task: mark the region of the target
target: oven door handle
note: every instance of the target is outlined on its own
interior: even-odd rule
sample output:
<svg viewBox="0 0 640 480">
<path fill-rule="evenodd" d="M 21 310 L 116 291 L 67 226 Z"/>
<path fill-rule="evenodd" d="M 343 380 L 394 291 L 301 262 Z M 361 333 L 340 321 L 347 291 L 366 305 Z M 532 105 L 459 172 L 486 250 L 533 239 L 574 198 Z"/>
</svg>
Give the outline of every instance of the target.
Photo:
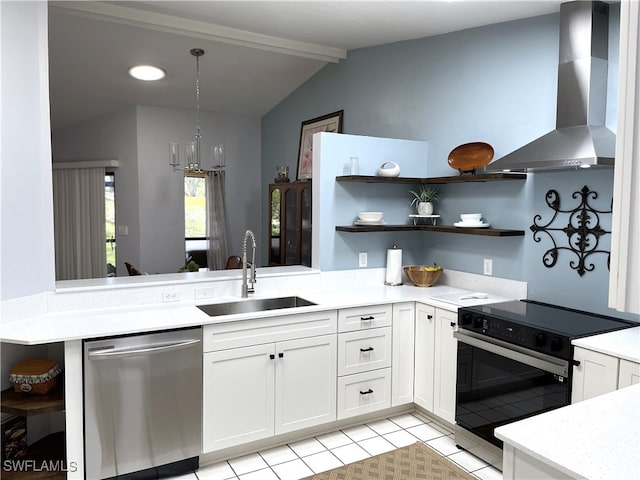
<svg viewBox="0 0 640 480">
<path fill-rule="evenodd" d="M 479 338 L 468 333 L 459 330 L 453 334 L 456 339 L 464 343 L 510 359 L 563 377 L 568 377 L 568 362 L 543 354 L 523 349 L 517 346 L 508 344 L 491 338 L 491 342 L 485 340 L 486 337 Z"/>
</svg>

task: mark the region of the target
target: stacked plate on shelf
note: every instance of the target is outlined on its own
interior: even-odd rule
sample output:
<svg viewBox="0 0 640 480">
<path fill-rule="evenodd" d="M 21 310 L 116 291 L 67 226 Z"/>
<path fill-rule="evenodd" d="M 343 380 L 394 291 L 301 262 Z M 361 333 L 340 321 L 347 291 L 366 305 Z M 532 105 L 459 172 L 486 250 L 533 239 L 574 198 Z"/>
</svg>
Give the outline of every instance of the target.
<svg viewBox="0 0 640 480">
<path fill-rule="evenodd" d="M 372 212 L 358 212 L 356 221 L 353 223 L 356 225 L 381 225 L 385 224 L 383 217 L 383 212 Z"/>
<path fill-rule="evenodd" d="M 481 213 L 475 213 L 471 214 L 460 214 L 461 221 L 453 224 L 455 227 L 468 228 L 487 228 L 491 225 L 483 221 Z"/>
</svg>

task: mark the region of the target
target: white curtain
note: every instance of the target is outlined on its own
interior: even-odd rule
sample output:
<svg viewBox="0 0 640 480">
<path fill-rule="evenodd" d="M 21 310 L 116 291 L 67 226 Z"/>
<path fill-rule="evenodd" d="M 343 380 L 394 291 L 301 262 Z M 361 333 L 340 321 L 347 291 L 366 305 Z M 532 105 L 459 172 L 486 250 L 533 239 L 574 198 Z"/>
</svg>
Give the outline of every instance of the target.
<svg viewBox="0 0 640 480">
<path fill-rule="evenodd" d="M 53 174 L 55 260 L 56 279 L 61 280 L 106 277 L 105 189 L 105 168 L 74 168 L 54 169 Z"/>
<path fill-rule="evenodd" d="M 225 171 L 207 173 L 206 193 L 207 197 L 206 205 L 207 209 L 207 236 L 209 239 L 209 246 L 207 258 L 208 266 L 209 270 L 217 270 L 224 269 L 228 255 L 227 250 L 227 227 L 225 201 Z"/>
</svg>

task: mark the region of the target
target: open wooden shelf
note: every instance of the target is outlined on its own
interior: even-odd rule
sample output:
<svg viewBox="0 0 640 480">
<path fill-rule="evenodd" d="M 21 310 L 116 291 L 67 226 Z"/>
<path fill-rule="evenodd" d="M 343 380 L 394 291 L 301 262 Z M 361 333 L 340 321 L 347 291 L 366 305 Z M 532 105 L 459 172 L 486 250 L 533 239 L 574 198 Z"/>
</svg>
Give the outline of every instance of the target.
<svg viewBox="0 0 640 480">
<path fill-rule="evenodd" d="M 0 395 L 0 408 L 2 412 L 26 417 L 30 416 L 63 411 L 64 409 L 64 391 L 62 386 L 58 385 L 53 390 L 45 395 L 20 393 L 16 392 L 11 388 L 2 391 Z"/>
<path fill-rule="evenodd" d="M 66 467 L 65 458 L 65 436 L 64 432 L 56 432 L 45 437 L 40 440 L 29 445 L 27 457 L 21 460 L 23 466 L 27 465 L 31 470 L 20 471 L 9 468 L 10 469 L 4 469 L 12 463 L 7 464 L 10 460 L 3 463 L 1 474 L 1 479 L 12 480 L 17 480 L 66 479 L 67 475 L 63 469 Z M 27 460 L 33 461 L 26 464 Z M 52 471 L 49 468 L 57 468 Z"/>
<path fill-rule="evenodd" d="M 366 226 L 335 226 L 336 231 L 357 233 L 366 232 L 403 231 L 428 231 L 448 233 L 478 235 L 482 236 L 503 237 L 524 236 L 525 232 L 521 230 L 482 228 L 462 228 L 451 226 L 429 225 L 370 225 Z"/>
<path fill-rule="evenodd" d="M 399 184 L 441 184 L 456 183 L 479 182 L 495 181 L 516 180 L 526 180 L 528 174 L 522 173 L 498 172 L 496 173 L 470 174 L 451 176 L 426 178 L 412 177 L 390 177 L 376 176 L 354 175 L 337 176 L 335 181 L 342 182 L 378 183 Z"/>
</svg>

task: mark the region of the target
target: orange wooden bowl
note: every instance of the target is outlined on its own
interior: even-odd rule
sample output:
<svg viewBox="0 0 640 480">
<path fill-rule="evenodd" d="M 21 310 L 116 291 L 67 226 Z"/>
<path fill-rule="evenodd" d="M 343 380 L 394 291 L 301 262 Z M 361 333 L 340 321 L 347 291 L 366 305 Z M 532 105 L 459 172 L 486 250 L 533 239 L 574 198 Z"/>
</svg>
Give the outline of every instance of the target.
<svg viewBox="0 0 640 480">
<path fill-rule="evenodd" d="M 448 164 L 453 168 L 457 170 L 461 173 L 475 173 L 475 170 L 484 166 L 491 162 L 494 156 L 494 150 L 492 146 L 483 142 L 473 142 L 458 146 L 451 151 L 448 157 Z"/>
</svg>

